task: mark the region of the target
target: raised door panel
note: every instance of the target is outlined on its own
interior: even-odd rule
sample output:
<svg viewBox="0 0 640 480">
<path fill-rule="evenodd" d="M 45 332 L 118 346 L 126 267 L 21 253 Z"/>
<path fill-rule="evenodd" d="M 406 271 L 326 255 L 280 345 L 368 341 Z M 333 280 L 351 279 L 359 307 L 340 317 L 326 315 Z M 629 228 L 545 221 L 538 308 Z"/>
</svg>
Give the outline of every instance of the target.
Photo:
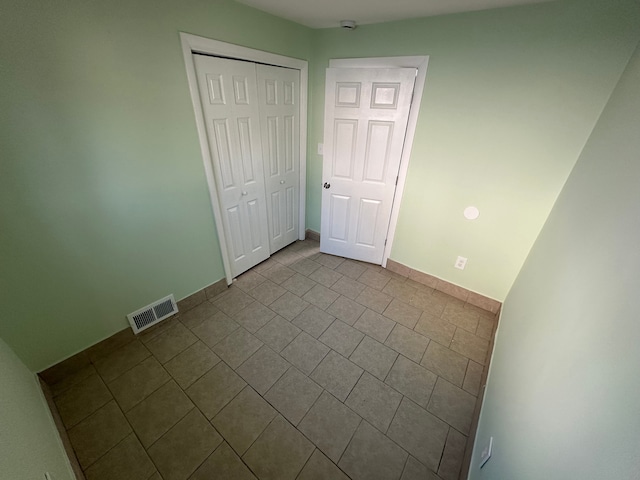
<svg viewBox="0 0 640 480">
<path fill-rule="evenodd" d="M 234 278 L 270 256 L 267 220 L 267 211 L 263 165 L 257 85 L 255 64 L 195 54 L 194 59 L 213 167 L 217 196 L 219 200 L 225 239 L 231 259 L 231 273 Z"/>
</svg>

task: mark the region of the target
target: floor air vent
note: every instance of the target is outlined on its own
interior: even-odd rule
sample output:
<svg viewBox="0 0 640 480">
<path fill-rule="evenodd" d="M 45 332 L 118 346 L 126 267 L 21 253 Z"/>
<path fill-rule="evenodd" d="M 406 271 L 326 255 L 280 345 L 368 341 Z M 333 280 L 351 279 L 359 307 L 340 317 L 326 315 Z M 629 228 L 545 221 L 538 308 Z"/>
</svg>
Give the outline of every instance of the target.
<svg viewBox="0 0 640 480">
<path fill-rule="evenodd" d="M 173 295 L 170 295 L 155 302 L 132 313 L 127 316 L 133 330 L 136 334 L 143 330 L 152 326 L 169 317 L 178 312 L 178 309 Z"/>
</svg>

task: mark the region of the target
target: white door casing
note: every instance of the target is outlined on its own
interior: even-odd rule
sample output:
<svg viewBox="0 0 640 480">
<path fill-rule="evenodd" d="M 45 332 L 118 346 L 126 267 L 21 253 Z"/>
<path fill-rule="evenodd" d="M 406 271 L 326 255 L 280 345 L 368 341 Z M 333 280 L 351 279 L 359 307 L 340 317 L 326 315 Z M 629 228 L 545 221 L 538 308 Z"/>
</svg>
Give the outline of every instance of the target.
<svg viewBox="0 0 640 480">
<path fill-rule="evenodd" d="M 328 68 L 326 82 L 322 207 L 321 226 L 321 251 L 378 264 L 382 262 L 402 153 L 416 75 L 416 68 Z"/>
<path fill-rule="evenodd" d="M 273 253 L 298 239 L 299 207 L 299 182 L 300 178 L 299 165 L 300 111 L 299 70 L 263 65 L 257 65 L 259 106 L 262 147 L 264 162 L 264 173 L 269 230 L 270 253 Z"/>
<path fill-rule="evenodd" d="M 226 242 L 229 247 L 231 271 L 233 278 L 269 257 L 269 245 L 263 169 L 263 162 L 260 138 L 257 85 L 255 64 L 195 54 L 194 59 L 203 112 L 212 160 L 216 186 L 221 208 Z"/>
</svg>

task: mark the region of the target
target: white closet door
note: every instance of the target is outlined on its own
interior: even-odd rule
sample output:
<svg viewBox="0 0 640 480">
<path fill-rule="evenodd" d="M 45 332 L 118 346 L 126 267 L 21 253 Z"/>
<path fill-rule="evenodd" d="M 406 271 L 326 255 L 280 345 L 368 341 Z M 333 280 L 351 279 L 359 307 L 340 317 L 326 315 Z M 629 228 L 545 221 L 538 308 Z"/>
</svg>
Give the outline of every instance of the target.
<svg viewBox="0 0 640 480">
<path fill-rule="evenodd" d="M 320 250 L 324 252 L 378 264 L 382 261 L 389 225 L 415 79 L 416 70 L 411 68 L 379 69 L 359 68 L 328 68 L 326 76 L 321 238 Z"/>
<path fill-rule="evenodd" d="M 256 64 L 194 54 L 200 97 L 203 109 L 223 223 L 233 278 L 269 257 L 269 244 L 264 182 L 263 163 L 260 135 L 256 71 Z"/>
<path fill-rule="evenodd" d="M 270 254 L 295 241 L 298 237 L 299 209 L 299 191 L 300 113 L 299 70 L 263 65 L 257 65 L 260 120 L 264 162 L 266 198 L 269 227 Z"/>
</svg>

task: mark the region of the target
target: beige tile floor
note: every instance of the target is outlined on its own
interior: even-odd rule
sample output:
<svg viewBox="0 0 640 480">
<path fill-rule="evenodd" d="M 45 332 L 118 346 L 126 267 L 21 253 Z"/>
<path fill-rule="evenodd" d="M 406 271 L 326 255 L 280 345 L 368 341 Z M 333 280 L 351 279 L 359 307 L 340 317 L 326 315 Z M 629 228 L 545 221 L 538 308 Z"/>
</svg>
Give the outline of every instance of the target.
<svg viewBox="0 0 640 480">
<path fill-rule="evenodd" d="M 240 277 L 231 288 L 208 300 L 202 293 L 182 302 L 180 314 L 135 338 L 127 331 L 86 352 L 88 363 L 80 368 L 70 368 L 51 385 L 54 398 L 79 462 L 89 480 L 304 479 L 458 479 L 491 337 L 495 328 L 495 316 L 377 266 L 320 254 L 317 243 L 306 241 L 293 244 Z"/>
</svg>

